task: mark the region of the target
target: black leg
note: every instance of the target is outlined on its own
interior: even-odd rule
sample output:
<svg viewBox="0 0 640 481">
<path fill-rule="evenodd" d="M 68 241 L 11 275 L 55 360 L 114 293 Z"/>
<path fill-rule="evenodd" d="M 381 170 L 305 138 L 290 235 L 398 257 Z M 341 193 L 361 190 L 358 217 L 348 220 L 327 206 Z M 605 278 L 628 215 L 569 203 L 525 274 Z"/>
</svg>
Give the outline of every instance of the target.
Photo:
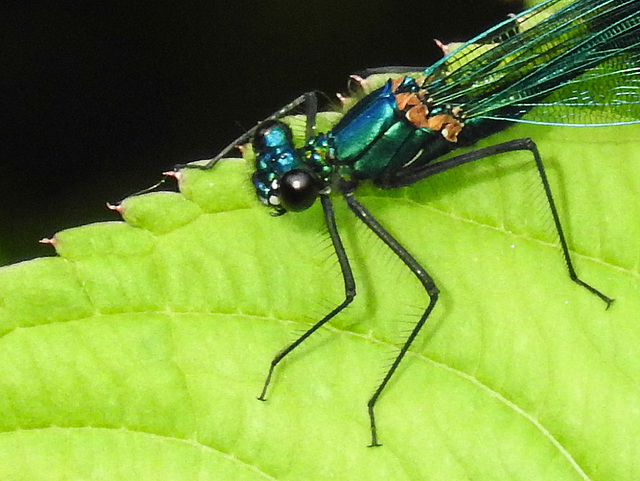
<svg viewBox="0 0 640 481">
<path fill-rule="evenodd" d="M 305 144 L 307 142 L 314 136 L 316 123 L 316 117 L 318 110 L 317 98 L 316 93 L 312 91 L 304 94 L 305 111 L 306 119 Z"/>
<path fill-rule="evenodd" d="M 303 94 L 268 117 L 264 120 L 276 120 L 285 116 L 301 105 L 306 103 L 306 115 L 307 119 L 306 134 L 306 140 L 309 140 L 313 135 L 315 124 L 315 119 L 317 112 L 317 98 L 314 90 Z M 204 164 L 177 164 L 173 170 L 178 170 L 184 168 L 193 168 L 203 170 L 211 169 L 217 162 L 235 148 L 250 141 L 256 131 L 262 123 L 262 121 L 255 126 L 241 135 L 214 157 L 210 159 Z"/>
<path fill-rule="evenodd" d="M 275 367 L 292 351 L 297 347 L 328 321 L 334 317 L 352 302 L 356 294 L 356 287 L 352 271 L 344 248 L 336 226 L 332 204 L 329 196 L 324 194 L 320 196 L 326 224 L 335 251 L 341 268 L 345 289 L 345 298 L 339 305 L 317 322 L 295 341 L 283 349 L 273 358 L 262 390 L 258 398 L 261 402 L 266 400 L 266 392 L 270 383 Z"/>
<path fill-rule="evenodd" d="M 409 168 L 395 175 L 390 175 L 376 180 L 376 185 L 390 189 L 410 185 L 422 179 L 464 164 L 485 158 L 494 155 L 513 151 L 526 150 L 530 151 L 533 155 L 552 215 L 570 277 L 574 282 L 588 290 L 603 300 L 609 307 L 614 300 L 597 289 L 579 278 L 576 273 L 570 255 L 566 240 L 544 167 L 536 144 L 529 138 L 512 140 L 499 144 L 479 149 L 442 161 L 431 164 L 420 165 L 420 158 L 411 164 L 418 165 L 418 168 Z"/>
<path fill-rule="evenodd" d="M 377 431 L 375 420 L 374 407 L 379 397 L 423 326 L 434 307 L 438 299 L 439 290 L 430 276 L 426 271 L 389 232 L 385 230 L 371 214 L 355 199 L 351 193 L 345 193 L 344 197 L 349 207 L 361 221 L 365 223 L 408 267 L 423 285 L 429 297 L 429 303 L 421 318 L 411 332 L 394 361 L 367 404 L 370 421 L 371 434 L 372 438 L 370 446 L 380 446 L 377 437 Z"/>
</svg>

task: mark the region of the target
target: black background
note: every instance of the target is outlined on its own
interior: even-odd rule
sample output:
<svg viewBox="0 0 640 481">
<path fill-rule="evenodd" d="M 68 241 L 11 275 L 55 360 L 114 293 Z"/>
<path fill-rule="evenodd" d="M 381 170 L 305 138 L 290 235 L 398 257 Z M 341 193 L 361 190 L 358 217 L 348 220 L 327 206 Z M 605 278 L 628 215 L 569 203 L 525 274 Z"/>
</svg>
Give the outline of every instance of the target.
<svg viewBox="0 0 640 481">
<path fill-rule="evenodd" d="M 50 248 L 39 246 L 37 240 L 68 227 L 104 220 L 118 220 L 119 216 L 103 207 L 107 201 L 115 202 L 156 182 L 174 164 L 212 156 L 237 136 L 305 90 L 319 90 L 330 94 L 345 90 L 348 75 L 363 68 L 388 65 L 428 65 L 441 56 L 432 39 L 446 41 L 465 40 L 523 8 L 519 2 L 503 0 L 397 2 L 390 0 L 304 2 L 300 1 L 154 2 L 151 6 L 143 2 L 81 2 L 60 0 L 51 2 L 4 4 L 1 15 L 0 120 L 0 261 L 6 263 L 52 253 Z"/>
</svg>

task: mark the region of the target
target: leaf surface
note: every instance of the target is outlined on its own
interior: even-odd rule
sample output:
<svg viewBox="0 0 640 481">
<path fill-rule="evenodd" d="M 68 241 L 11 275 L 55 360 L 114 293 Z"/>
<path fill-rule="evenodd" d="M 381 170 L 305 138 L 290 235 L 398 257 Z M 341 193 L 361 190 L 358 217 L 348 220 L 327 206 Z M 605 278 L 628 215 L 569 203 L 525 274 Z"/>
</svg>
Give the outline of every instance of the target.
<svg viewBox="0 0 640 481">
<path fill-rule="evenodd" d="M 353 305 L 291 354 L 276 372 L 266 403 L 256 401 L 272 357 L 343 299 L 342 278 L 317 205 L 305 212 L 274 218 L 255 200 L 249 180 L 250 167 L 244 160 L 225 160 L 209 171 L 184 170 L 179 193 L 160 192 L 127 199 L 120 208 L 126 221 L 90 225 L 60 232 L 53 239 L 58 255 L 0 268 L 0 479 L 343 480 L 636 480 L 640 451 L 639 258 L 640 130 L 636 127 L 578 129 L 517 126 L 478 145 L 530 135 L 538 144 L 547 168 L 578 273 L 585 280 L 616 299 L 611 308 L 568 278 L 548 209 L 530 154 L 514 153 L 466 165 L 400 190 L 384 191 L 363 185 L 358 198 L 432 275 L 443 293 L 428 323 L 377 404 L 381 448 L 367 448 L 369 433 L 366 403 L 428 300 L 413 275 L 335 198 L 338 225 L 354 270 L 359 292 Z"/>
</svg>

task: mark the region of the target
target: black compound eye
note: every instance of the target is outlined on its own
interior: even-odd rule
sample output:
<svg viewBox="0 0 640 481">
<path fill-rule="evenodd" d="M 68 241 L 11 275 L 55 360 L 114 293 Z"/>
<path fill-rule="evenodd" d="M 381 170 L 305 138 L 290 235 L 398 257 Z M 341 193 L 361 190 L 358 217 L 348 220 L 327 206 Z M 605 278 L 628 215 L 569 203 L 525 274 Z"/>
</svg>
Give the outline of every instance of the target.
<svg viewBox="0 0 640 481">
<path fill-rule="evenodd" d="M 310 207 L 314 202 L 320 190 L 320 185 L 318 179 L 308 171 L 298 169 L 287 172 L 283 175 L 280 181 L 279 190 L 282 204 L 286 210 L 295 211 L 301 211 Z"/>
</svg>

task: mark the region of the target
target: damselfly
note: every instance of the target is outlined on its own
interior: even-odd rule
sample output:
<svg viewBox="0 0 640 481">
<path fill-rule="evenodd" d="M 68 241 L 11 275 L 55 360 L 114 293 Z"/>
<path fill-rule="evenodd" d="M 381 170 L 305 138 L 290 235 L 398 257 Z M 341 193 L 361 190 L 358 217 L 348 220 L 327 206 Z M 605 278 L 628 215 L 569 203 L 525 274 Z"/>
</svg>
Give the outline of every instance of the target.
<svg viewBox="0 0 640 481">
<path fill-rule="evenodd" d="M 259 399 L 264 401 L 275 367 L 318 329 L 342 311 L 355 297 L 355 280 L 336 225 L 330 192 L 340 192 L 350 210 L 396 254 L 423 285 L 430 301 L 368 403 L 372 446 L 379 446 L 374 409 L 379 398 L 438 301 L 439 291 L 430 275 L 398 241 L 353 196 L 360 182 L 369 180 L 382 189 L 400 188 L 443 171 L 490 156 L 511 151 L 530 151 L 552 215 L 570 278 L 610 305 L 612 299 L 577 276 L 542 161 L 533 139 L 520 138 L 440 160 L 442 156 L 459 147 L 467 146 L 519 122 L 569 126 L 620 125 L 640 122 L 640 0 L 548 0 L 503 22 L 463 44 L 428 68 L 394 67 L 366 70 L 366 74 L 388 74 L 386 84 L 358 101 L 330 131 L 316 134 L 314 128 L 317 106 L 315 94 L 307 92 L 241 136 L 206 164 L 191 164 L 185 167 L 210 169 L 234 147 L 252 140 L 256 159 L 253 181 L 259 199 L 277 214 L 308 209 L 319 196 L 325 221 L 340 266 L 345 288 L 344 300 L 273 358 Z M 306 106 L 306 144 L 298 150 L 294 147 L 290 127 L 278 120 L 302 105 Z"/>
</svg>

